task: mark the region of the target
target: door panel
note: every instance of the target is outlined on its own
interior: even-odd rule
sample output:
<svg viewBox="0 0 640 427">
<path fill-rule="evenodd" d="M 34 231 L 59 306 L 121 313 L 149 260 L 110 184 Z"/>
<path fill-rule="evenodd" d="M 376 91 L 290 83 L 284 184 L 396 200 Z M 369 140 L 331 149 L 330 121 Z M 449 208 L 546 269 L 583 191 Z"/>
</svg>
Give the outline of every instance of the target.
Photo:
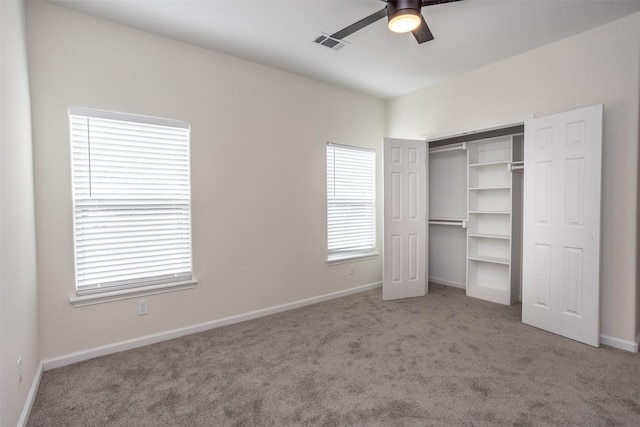
<svg viewBox="0 0 640 427">
<path fill-rule="evenodd" d="M 423 296 L 427 293 L 427 244 L 428 240 L 427 215 L 428 190 L 427 183 L 427 150 L 425 141 L 385 139 L 384 144 L 384 252 L 383 275 L 383 296 L 384 300 Z"/>
<path fill-rule="evenodd" d="M 523 322 L 594 346 L 599 346 L 599 326 L 600 208 L 602 135 L 602 104 L 581 109 L 528 121 L 525 126 L 524 225 L 523 248 Z"/>
</svg>

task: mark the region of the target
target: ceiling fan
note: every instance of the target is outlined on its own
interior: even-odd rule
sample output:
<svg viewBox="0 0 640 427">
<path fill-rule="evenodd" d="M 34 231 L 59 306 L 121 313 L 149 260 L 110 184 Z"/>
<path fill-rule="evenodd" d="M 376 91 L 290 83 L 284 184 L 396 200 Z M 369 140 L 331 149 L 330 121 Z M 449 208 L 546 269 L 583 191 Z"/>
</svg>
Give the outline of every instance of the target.
<svg viewBox="0 0 640 427">
<path fill-rule="evenodd" d="M 383 9 L 368 16 L 329 36 L 324 35 L 317 38 L 315 42 L 326 46 L 332 48 L 336 47 L 344 38 L 385 17 L 388 17 L 388 28 L 392 31 L 400 33 L 412 32 L 418 43 L 421 44 L 434 39 L 433 35 L 421 13 L 421 7 L 437 5 L 462 0 L 380 0 L 388 3 Z"/>
</svg>

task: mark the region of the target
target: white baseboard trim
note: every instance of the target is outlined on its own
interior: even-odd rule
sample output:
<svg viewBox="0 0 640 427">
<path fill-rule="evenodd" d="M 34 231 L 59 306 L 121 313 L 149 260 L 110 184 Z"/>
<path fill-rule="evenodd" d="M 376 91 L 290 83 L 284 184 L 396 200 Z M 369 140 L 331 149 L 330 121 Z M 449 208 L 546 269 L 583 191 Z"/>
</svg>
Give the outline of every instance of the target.
<svg viewBox="0 0 640 427">
<path fill-rule="evenodd" d="M 42 375 L 44 368 L 44 363 L 41 361 L 38 366 L 24 406 L 20 417 L 17 424 L 17 427 L 22 427 L 26 426 L 29 417 L 35 400 L 40 383 Z"/>
<path fill-rule="evenodd" d="M 462 283 L 455 282 L 443 279 L 431 277 L 428 278 L 429 282 L 442 285 L 453 287 L 461 289 L 466 289 L 466 284 Z"/>
<path fill-rule="evenodd" d="M 635 341 L 629 341 L 620 339 L 605 335 L 600 335 L 600 340 L 601 344 L 616 348 L 627 351 L 637 353 L 639 348 L 640 338 L 640 334 Z"/>
<path fill-rule="evenodd" d="M 334 292 L 267 308 L 232 316 L 186 327 L 150 335 L 80 351 L 49 359 L 43 361 L 45 371 L 102 356 L 177 338 L 183 336 L 262 317 L 345 296 L 375 289 L 381 287 L 381 282 L 376 282 L 371 284 L 363 285 L 348 289 Z"/>
</svg>

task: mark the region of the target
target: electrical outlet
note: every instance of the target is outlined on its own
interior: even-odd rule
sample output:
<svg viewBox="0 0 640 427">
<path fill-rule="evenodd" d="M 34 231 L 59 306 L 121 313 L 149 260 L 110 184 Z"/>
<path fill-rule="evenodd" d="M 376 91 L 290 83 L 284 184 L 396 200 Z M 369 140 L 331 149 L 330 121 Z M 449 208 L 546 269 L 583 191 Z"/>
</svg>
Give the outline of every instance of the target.
<svg viewBox="0 0 640 427">
<path fill-rule="evenodd" d="M 20 356 L 17 361 L 17 384 L 18 386 L 21 384 L 22 380 L 23 374 L 22 357 Z"/>
<path fill-rule="evenodd" d="M 141 300 L 138 300 L 137 305 L 137 312 L 138 316 L 147 315 L 149 312 L 148 301 L 145 299 Z"/>
</svg>

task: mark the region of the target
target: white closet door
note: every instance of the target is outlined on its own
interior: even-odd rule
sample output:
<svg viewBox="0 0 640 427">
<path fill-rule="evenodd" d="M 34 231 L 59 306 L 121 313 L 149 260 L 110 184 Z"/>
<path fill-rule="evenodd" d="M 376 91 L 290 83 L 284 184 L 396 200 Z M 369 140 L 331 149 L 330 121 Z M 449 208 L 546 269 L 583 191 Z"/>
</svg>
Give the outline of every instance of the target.
<svg viewBox="0 0 640 427">
<path fill-rule="evenodd" d="M 525 124 L 524 175 L 523 295 L 522 322 L 594 346 L 599 346 L 599 299 L 601 160 L 602 146 L 602 104 L 564 113 L 531 120 Z"/>
<path fill-rule="evenodd" d="M 428 154 L 425 141 L 384 139 L 384 252 L 383 275 L 383 300 L 423 296 L 427 293 L 428 287 L 427 283 L 428 237 L 427 216 L 428 193 L 427 176 Z"/>
</svg>

